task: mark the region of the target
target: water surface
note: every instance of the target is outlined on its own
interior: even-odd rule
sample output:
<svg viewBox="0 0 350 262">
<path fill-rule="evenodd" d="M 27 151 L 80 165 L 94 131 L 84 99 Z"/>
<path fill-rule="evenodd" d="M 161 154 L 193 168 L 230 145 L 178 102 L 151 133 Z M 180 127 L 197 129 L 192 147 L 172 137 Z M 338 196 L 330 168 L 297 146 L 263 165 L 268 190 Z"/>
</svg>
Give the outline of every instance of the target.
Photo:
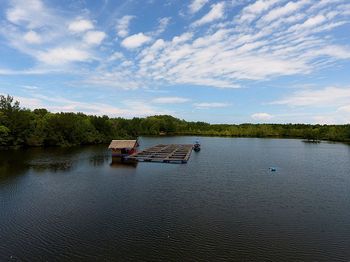
<svg viewBox="0 0 350 262">
<path fill-rule="evenodd" d="M 119 260 L 176 261 L 264 260 L 285 261 L 350 261 L 350 147 L 343 144 L 322 143 L 318 144 L 304 143 L 300 140 L 237 138 L 201 138 L 202 150 L 198 153 L 193 152 L 190 161 L 185 165 L 174 164 L 140 163 L 136 166 L 111 165 L 111 158 L 105 146 L 93 146 L 68 149 L 53 148 L 47 149 L 32 149 L 0 152 L 0 261 L 112 261 Z M 140 138 L 142 147 L 163 143 L 194 143 L 195 137 L 164 137 L 160 138 Z M 270 172 L 268 167 L 276 167 L 277 172 Z"/>
</svg>

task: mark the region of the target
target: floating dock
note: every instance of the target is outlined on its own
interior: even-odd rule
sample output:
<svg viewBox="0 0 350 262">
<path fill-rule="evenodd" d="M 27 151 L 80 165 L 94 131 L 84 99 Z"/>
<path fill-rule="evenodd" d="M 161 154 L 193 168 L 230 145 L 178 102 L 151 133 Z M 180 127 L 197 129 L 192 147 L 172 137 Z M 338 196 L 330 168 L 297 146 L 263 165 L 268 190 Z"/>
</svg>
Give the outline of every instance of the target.
<svg viewBox="0 0 350 262">
<path fill-rule="evenodd" d="M 144 162 L 150 162 L 173 163 L 187 163 L 190 157 L 193 148 L 193 144 L 161 144 L 154 146 L 133 154 L 125 158 L 128 160 L 134 160 Z"/>
</svg>

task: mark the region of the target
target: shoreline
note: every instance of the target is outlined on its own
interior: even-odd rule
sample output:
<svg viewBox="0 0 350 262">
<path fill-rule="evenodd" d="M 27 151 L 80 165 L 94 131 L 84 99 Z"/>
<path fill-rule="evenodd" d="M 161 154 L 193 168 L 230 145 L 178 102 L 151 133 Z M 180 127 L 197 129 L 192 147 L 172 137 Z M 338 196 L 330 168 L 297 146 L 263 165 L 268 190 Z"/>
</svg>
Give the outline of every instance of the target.
<svg viewBox="0 0 350 262">
<path fill-rule="evenodd" d="M 348 145 L 350 146 L 350 140 L 328 140 L 324 139 L 316 140 L 309 140 L 303 137 L 294 137 L 272 136 L 261 137 L 255 136 L 241 136 L 219 135 L 214 135 L 192 134 L 169 134 L 165 135 L 140 135 L 139 137 L 165 138 L 168 137 L 179 137 L 183 136 L 188 137 L 205 137 L 228 138 L 238 138 L 243 139 L 241 138 L 252 139 L 292 139 L 299 140 L 304 143 L 316 144 L 323 143 L 338 143 Z M 16 150 L 25 149 L 44 148 L 48 149 L 53 148 L 76 148 L 80 147 L 93 146 L 104 145 L 108 148 L 109 142 L 102 142 L 100 143 L 83 144 L 61 145 L 52 145 L 44 146 L 46 145 L 36 146 L 27 146 L 29 145 L 2 147 L 0 145 L 0 151 Z M 131 139 L 129 138 L 113 138 L 116 139 Z"/>
</svg>

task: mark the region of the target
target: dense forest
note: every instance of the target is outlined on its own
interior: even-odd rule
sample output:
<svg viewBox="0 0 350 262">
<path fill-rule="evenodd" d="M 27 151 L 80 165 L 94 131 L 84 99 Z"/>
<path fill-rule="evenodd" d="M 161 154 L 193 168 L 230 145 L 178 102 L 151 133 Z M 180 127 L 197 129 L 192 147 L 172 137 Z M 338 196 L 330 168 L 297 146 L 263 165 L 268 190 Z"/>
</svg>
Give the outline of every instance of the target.
<svg viewBox="0 0 350 262">
<path fill-rule="evenodd" d="M 110 118 L 107 116 L 96 116 L 86 115 L 82 113 L 53 113 L 49 112 L 45 109 L 39 109 L 31 110 L 20 107 L 20 103 L 16 101 L 10 96 L 0 96 L 0 147 L 4 148 L 11 147 L 34 146 L 70 146 L 74 145 L 108 143 L 113 139 L 124 139 L 135 138 L 142 135 L 158 135 L 162 134 L 173 135 L 189 135 L 247 137 L 266 137 L 299 138 L 310 140 L 324 140 L 350 142 L 350 125 L 318 125 L 296 124 L 241 124 L 237 125 L 231 124 L 210 124 L 202 122 L 189 122 L 172 117 L 168 115 L 162 115 L 143 118 L 123 119 L 125 118 Z"/>
</svg>

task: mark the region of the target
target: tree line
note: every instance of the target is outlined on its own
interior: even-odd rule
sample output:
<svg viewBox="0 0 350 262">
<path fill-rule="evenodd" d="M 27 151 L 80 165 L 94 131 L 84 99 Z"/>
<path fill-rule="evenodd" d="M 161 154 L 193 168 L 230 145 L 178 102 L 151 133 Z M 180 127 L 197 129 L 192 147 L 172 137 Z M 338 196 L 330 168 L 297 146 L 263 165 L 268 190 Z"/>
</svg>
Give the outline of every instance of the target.
<svg viewBox="0 0 350 262">
<path fill-rule="evenodd" d="M 300 138 L 315 141 L 322 140 L 350 142 L 350 125 L 319 125 L 297 124 L 212 124 L 202 122 L 190 122 L 178 119 L 169 115 L 159 115 L 142 118 L 125 119 L 120 117 L 116 118 L 110 118 L 107 116 L 102 116 L 86 115 L 82 113 L 52 113 L 45 109 L 38 109 L 32 110 L 21 107 L 19 101 L 14 101 L 13 97 L 0 95 L 0 147 L 5 148 L 10 147 L 57 146 L 67 146 L 108 143 L 113 139 L 131 139 L 143 135 L 157 136 L 162 134 L 173 135 L 221 136 L 240 137 L 261 137 Z"/>
</svg>

